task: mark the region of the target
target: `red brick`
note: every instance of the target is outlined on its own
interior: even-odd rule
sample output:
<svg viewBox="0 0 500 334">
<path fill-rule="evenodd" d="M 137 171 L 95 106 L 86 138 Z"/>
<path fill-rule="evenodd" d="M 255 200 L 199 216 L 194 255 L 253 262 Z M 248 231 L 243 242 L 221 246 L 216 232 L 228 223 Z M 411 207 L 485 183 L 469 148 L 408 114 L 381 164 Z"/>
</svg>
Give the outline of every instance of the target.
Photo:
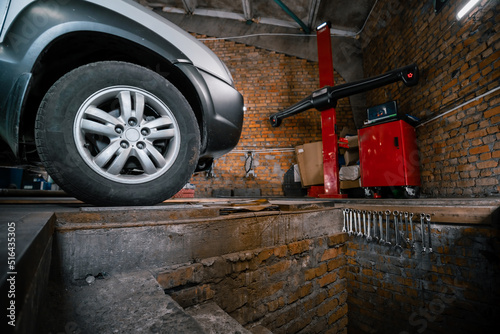
<svg viewBox="0 0 500 334">
<path fill-rule="evenodd" d="M 335 281 L 337 278 L 337 273 L 335 272 L 329 272 L 329 273 L 323 276 L 318 279 L 319 286 L 322 287 L 331 283 L 335 282 Z"/>
<path fill-rule="evenodd" d="M 480 162 L 476 163 L 476 167 L 479 169 L 489 168 L 493 168 L 498 166 L 498 162 L 493 160 L 487 160 L 489 161 Z"/>
<path fill-rule="evenodd" d="M 305 252 L 309 250 L 310 245 L 310 241 L 306 240 L 304 240 L 302 241 L 294 242 L 288 245 L 288 249 L 291 255 L 299 254 Z"/>
<path fill-rule="evenodd" d="M 286 271 L 290 268 L 291 264 L 291 260 L 285 260 L 272 265 L 266 267 L 266 270 L 270 276 L 282 273 Z"/>
<path fill-rule="evenodd" d="M 329 324 L 332 324 L 336 322 L 347 314 L 348 310 L 348 308 L 347 304 L 344 304 L 336 310 L 335 311 L 329 318 L 328 321 Z"/>
<path fill-rule="evenodd" d="M 257 257 L 260 263 L 270 258 L 274 253 L 274 249 L 264 249 L 266 250 L 262 250 L 257 256 Z"/>
<path fill-rule="evenodd" d="M 274 255 L 277 257 L 283 257 L 287 255 L 287 246 L 285 245 L 283 245 L 274 249 Z"/>
<path fill-rule="evenodd" d="M 328 301 L 327 302 L 320 305 L 317 310 L 317 315 L 320 317 L 322 317 L 334 310 L 338 306 L 339 302 L 338 299 L 332 299 Z"/>
<path fill-rule="evenodd" d="M 498 106 L 484 112 L 484 118 L 487 119 L 493 116 L 500 114 L 500 106 Z"/>
<path fill-rule="evenodd" d="M 335 258 L 341 254 L 342 252 L 342 248 L 338 247 L 340 248 L 330 248 L 324 251 L 320 261 L 326 261 Z"/>
<path fill-rule="evenodd" d="M 346 260 L 345 257 L 341 257 L 339 258 L 330 260 L 327 264 L 327 270 L 330 271 L 337 269 L 342 266 L 346 264 Z"/>
<path fill-rule="evenodd" d="M 347 234 L 348 233 L 341 233 L 339 234 L 338 234 L 331 236 L 328 237 L 328 246 L 331 247 L 337 246 L 346 242 L 348 237 Z"/>
<path fill-rule="evenodd" d="M 482 153 L 487 152 L 491 151 L 490 150 L 488 145 L 482 145 L 484 146 L 476 147 L 469 149 L 469 154 L 473 155 Z"/>
</svg>

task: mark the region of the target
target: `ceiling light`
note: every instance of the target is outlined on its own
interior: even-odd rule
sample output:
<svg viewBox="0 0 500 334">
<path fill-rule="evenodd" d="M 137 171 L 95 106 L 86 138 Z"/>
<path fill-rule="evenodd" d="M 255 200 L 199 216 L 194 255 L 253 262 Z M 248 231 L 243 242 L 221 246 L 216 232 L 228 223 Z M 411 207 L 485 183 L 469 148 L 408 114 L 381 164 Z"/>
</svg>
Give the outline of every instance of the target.
<svg viewBox="0 0 500 334">
<path fill-rule="evenodd" d="M 458 12 L 457 17 L 457 19 L 460 19 L 470 11 L 480 0 L 471 0 Z"/>
<path fill-rule="evenodd" d="M 322 29 L 327 26 L 327 25 L 331 27 L 331 23 L 327 21 L 328 22 L 325 22 L 321 24 L 318 26 L 317 26 L 316 30 L 318 31 Z"/>
</svg>

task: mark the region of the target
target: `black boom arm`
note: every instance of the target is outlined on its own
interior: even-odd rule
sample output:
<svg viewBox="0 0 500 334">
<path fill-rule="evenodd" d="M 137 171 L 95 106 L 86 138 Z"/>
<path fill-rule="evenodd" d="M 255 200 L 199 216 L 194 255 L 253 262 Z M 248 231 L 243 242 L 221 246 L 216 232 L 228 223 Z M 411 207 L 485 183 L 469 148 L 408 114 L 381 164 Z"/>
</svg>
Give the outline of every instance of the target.
<svg viewBox="0 0 500 334">
<path fill-rule="evenodd" d="M 315 91 L 309 96 L 297 103 L 281 111 L 270 116 L 270 122 L 273 127 L 279 127 L 283 119 L 313 108 L 323 111 L 336 106 L 337 100 L 346 97 L 367 91 L 400 81 L 403 81 L 406 86 L 410 87 L 416 85 L 419 79 L 419 72 L 416 64 L 406 66 L 396 69 L 377 76 L 361 80 L 332 87 L 328 86 Z"/>
</svg>

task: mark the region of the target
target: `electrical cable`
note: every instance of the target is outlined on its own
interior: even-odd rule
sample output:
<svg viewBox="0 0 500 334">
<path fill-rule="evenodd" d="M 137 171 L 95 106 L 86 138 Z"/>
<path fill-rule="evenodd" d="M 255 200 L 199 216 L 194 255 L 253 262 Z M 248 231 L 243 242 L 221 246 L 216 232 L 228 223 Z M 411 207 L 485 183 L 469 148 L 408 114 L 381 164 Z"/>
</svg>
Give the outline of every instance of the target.
<svg viewBox="0 0 500 334">
<path fill-rule="evenodd" d="M 228 154 L 234 153 L 237 154 L 246 154 L 249 152 L 251 152 L 255 154 L 260 153 L 278 153 L 295 152 L 295 148 L 274 148 L 264 149 L 266 148 L 260 149 L 251 148 L 249 149 L 236 149 L 229 152 Z"/>
<path fill-rule="evenodd" d="M 309 34 L 309 35 L 305 34 L 301 34 L 281 33 L 260 33 L 256 34 L 252 34 L 235 36 L 223 37 L 217 37 L 201 38 L 197 40 L 204 41 L 218 40 L 237 39 L 254 37 L 267 36 L 279 36 L 300 37 L 316 37 L 316 35 Z"/>
<path fill-rule="evenodd" d="M 369 13 L 362 27 L 355 35 L 355 36 L 359 36 L 359 35 L 364 29 L 369 19 L 370 18 L 373 11 L 378 2 L 378 0 L 376 0 Z"/>
</svg>

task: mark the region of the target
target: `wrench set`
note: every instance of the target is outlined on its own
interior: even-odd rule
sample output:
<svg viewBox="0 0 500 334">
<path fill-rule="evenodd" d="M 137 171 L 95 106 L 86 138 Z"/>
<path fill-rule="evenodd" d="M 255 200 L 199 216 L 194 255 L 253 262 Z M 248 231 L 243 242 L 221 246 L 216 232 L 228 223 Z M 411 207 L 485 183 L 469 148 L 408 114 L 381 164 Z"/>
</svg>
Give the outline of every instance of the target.
<svg viewBox="0 0 500 334">
<path fill-rule="evenodd" d="M 345 208 L 343 211 L 343 227 L 342 232 L 348 233 L 349 236 L 354 236 L 364 238 L 369 242 L 375 241 L 382 245 L 393 246 L 395 250 L 402 252 L 404 248 L 408 248 L 415 252 L 415 245 L 416 237 L 413 220 L 416 215 L 412 212 L 400 212 L 396 210 L 392 212 L 390 210 L 382 211 L 370 211 Z M 420 239 L 422 246 L 422 253 L 432 253 L 431 224 L 431 214 L 420 213 Z M 393 223 L 393 228 L 390 223 L 391 219 Z M 427 238 L 426 235 L 426 228 L 427 230 Z"/>
</svg>

